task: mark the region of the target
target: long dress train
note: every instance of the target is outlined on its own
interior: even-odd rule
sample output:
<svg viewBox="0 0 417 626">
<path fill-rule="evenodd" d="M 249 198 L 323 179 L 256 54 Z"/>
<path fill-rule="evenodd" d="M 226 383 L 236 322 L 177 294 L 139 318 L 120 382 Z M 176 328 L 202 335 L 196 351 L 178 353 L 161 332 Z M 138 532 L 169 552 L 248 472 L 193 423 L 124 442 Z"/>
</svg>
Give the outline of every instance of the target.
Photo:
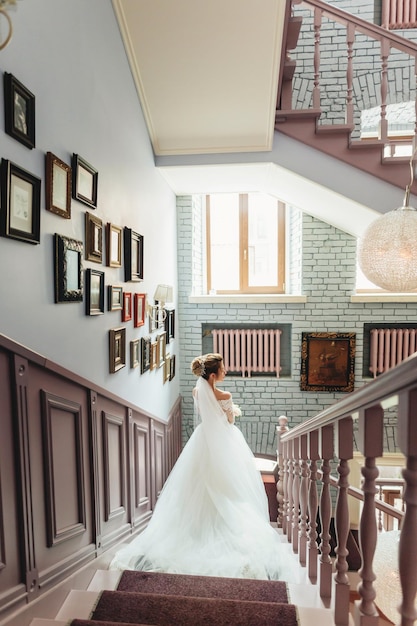
<svg viewBox="0 0 417 626">
<path fill-rule="evenodd" d="M 111 569 L 130 569 L 188 574 L 267 579 L 296 580 L 296 574 L 288 555 L 288 547 L 282 543 L 269 521 L 267 497 L 260 474 L 256 468 L 253 455 L 240 430 L 228 421 L 208 382 L 200 377 L 195 388 L 195 400 L 201 421 L 184 447 L 163 488 L 148 527 L 135 539 L 116 554 L 110 565 Z"/>
</svg>

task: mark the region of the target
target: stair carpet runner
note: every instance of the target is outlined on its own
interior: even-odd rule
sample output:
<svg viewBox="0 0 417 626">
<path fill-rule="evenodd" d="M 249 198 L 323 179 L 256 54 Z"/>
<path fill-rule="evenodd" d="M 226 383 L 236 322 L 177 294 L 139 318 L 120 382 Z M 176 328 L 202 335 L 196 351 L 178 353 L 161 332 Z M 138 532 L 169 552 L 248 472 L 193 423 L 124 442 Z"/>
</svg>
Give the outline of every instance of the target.
<svg viewBox="0 0 417 626">
<path fill-rule="evenodd" d="M 73 626 L 122 626 L 126 624 L 164 626 L 224 626 L 228 625 L 251 626 L 297 626 L 299 622 L 297 608 L 288 601 L 287 583 L 280 581 L 271 581 L 197 576 L 151 572 L 123 571 L 115 591 L 105 590 L 100 593 L 92 613 L 88 619 L 72 619 L 69 623 Z"/>
</svg>

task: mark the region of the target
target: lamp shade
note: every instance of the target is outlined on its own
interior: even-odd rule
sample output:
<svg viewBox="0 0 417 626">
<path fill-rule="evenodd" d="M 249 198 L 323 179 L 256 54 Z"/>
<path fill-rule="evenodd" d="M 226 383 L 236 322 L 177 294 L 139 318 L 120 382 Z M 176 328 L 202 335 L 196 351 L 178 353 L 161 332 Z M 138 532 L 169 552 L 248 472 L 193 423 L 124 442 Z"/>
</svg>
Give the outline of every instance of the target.
<svg viewBox="0 0 417 626">
<path fill-rule="evenodd" d="M 417 289 L 417 212 L 414 208 L 407 206 L 402 206 L 383 215 L 377 219 L 368 227 L 359 243 L 358 254 L 359 265 L 366 278 L 379 287 L 394 292 L 408 292 Z"/>
<path fill-rule="evenodd" d="M 163 304 L 173 301 L 173 290 L 172 286 L 167 285 L 163 284 L 158 284 L 154 296 L 154 300 Z"/>
</svg>

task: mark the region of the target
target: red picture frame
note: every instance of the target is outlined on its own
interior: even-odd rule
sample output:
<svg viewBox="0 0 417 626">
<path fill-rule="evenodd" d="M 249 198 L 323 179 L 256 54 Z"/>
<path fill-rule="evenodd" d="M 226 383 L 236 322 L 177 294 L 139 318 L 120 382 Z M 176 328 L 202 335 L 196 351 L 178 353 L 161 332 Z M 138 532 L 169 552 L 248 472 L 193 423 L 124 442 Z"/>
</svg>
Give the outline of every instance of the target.
<svg viewBox="0 0 417 626">
<path fill-rule="evenodd" d="M 132 320 L 132 293 L 130 292 L 123 292 L 123 299 L 122 318 L 122 322 L 126 322 Z"/>
<path fill-rule="evenodd" d="M 134 293 L 134 327 L 139 327 L 145 325 L 146 305 L 146 293 Z"/>
</svg>

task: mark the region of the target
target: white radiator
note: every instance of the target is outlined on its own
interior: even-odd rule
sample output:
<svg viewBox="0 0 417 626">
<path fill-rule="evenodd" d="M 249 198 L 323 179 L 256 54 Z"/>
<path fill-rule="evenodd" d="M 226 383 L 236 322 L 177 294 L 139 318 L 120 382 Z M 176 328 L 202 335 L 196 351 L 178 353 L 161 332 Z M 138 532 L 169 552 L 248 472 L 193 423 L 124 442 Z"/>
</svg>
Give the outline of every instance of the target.
<svg viewBox="0 0 417 626">
<path fill-rule="evenodd" d="M 374 377 L 394 367 L 400 363 L 406 358 L 417 351 L 417 329 L 372 329 L 370 332 L 370 370 Z"/>
<path fill-rule="evenodd" d="M 222 354 L 225 366 L 228 371 L 241 373 L 243 377 L 248 376 L 256 372 L 274 372 L 278 378 L 281 369 L 280 362 L 280 339 L 282 331 L 278 329 L 223 329 L 219 330 L 212 330 L 213 340 L 213 351 Z"/>
</svg>

